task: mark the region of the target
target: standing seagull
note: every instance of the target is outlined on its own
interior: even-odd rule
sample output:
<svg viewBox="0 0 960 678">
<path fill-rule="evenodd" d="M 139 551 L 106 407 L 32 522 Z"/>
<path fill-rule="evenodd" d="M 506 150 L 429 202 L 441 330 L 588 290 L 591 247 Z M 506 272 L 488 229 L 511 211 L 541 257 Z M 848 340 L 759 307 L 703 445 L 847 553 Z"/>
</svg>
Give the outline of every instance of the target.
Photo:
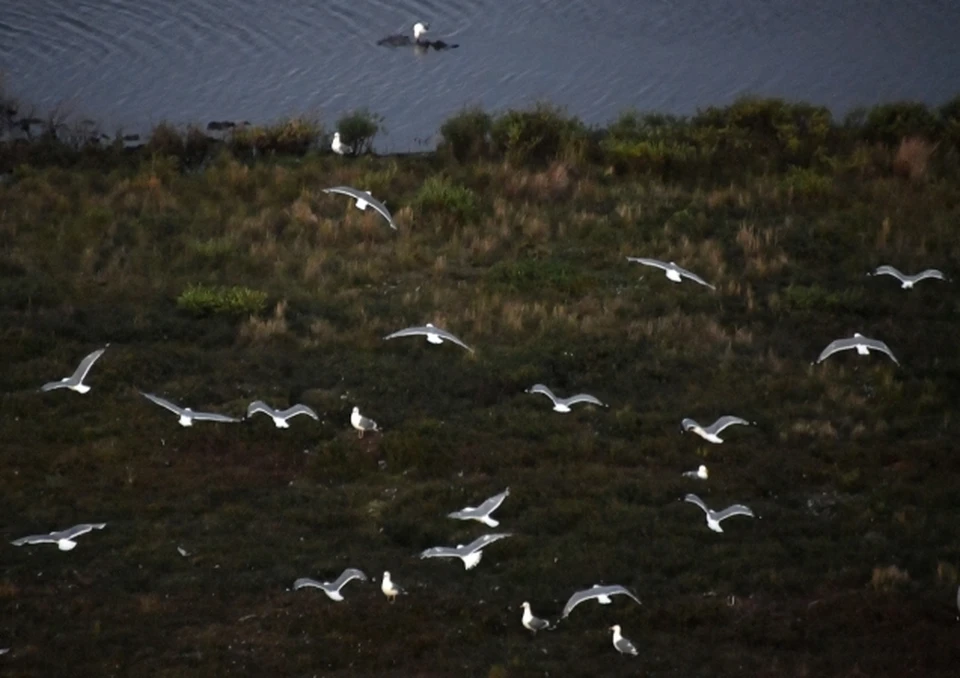
<svg viewBox="0 0 960 678">
<path fill-rule="evenodd" d="M 390 602 L 394 602 L 396 597 L 400 594 L 405 593 L 404 590 L 394 584 L 389 571 L 384 571 L 381 584 L 381 590 Z"/>
<path fill-rule="evenodd" d="M 335 132 L 331 144 L 331 150 L 335 153 L 339 155 L 344 155 L 346 150 L 346 146 L 342 143 L 341 138 L 339 132 Z"/>
<path fill-rule="evenodd" d="M 478 507 L 467 507 L 455 512 L 449 513 L 447 517 L 463 520 L 476 520 L 490 527 L 497 527 L 500 522 L 490 517 L 491 513 L 498 509 L 505 499 L 509 494 L 509 488 L 500 493 L 487 499 Z"/>
<path fill-rule="evenodd" d="M 887 265 L 881 265 L 872 273 L 867 273 L 868 276 L 890 275 L 898 279 L 902 284 L 902 289 L 912 289 L 917 282 L 928 278 L 942 280 L 946 280 L 944 274 L 939 269 L 926 269 L 914 275 L 908 275 L 903 273 L 893 266 Z"/>
<path fill-rule="evenodd" d="M 306 415 L 319 422 L 319 417 L 313 409 L 303 404 L 298 404 L 284 410 L 276 410 L 271 407 L 262 401 L 258 400 L 251 403 L 248 408 L 247 413 L 248 418 L 254 414 L 260 412 L 267 414 L 272 418 L 274 423 L 277 428 L 289 428 L 288 420 L 293 417 L 302 414 Z"/>
<path fill-rule="evenodd" d="M 754 423 L 736 416 L 726 415 L 717 419 L 714 423 L 707 427 L 703 427 L 694 420 L 690 418 L 683 419 L 681 423 L 684 432 L 688 431 L 692 431 L 707 441 L 717 444 L 723 443 L 723 440 L 717 435 L 726 428 L 733 425 L 751 425 Z"/>
<path fill-rule="evenodd" d="M 512 533 L 494 533 L 482 536 L 467 545 L 458 544 L 456 548 L 444 547 L 435 547 L 424 550 L 420 555 L 420 559 L 438 557 L 456 557 L 461 559 L 466 570 L 473 569 L 481 560 L 483 548 L 501 539 L 512 536 Z"/>
<path fill-rule="evenodd" d="M 216 413 L 200 412 L 193 411 L 191 408 L 182 408 L 167 400 L 152 394 L 141 392 L 144 397 L 158 405 L 180 416 L 178 422 L 181 426 L 188 427 L 193 426 L 193 421 L 210 421 L 226 423 L 233 423 L 240 422 L 241 419 L 228 416 Z"/>
<path fill-rule="evenodd" d="M 567 602 L 563 610 L 562 617 L 566 618 L 577 605 L 587 600 L 596 599 L 599 604 L 606 605 L 611 604 L 611 596 L 618 595 L 625 595 L 639 604 L 643 604 L 632 592 L 620 585 L 594 585 L 593 587 L 580 591 L 574 593 Z"/>
<path fill-rule="evenodd" d="M 694 504 L 701 508 L 704 512 L 706 516 L 707 526 L 712 530 L 719 533 L 724 532 L 720 525 L 721 521 L 733 516 L 742 515 L 752 517 L 756 517 L 750 508 L 741 504 L 732 505 L 719 512 L 714 511 L 708 508 L 702 500 L 695 494 L 690 493 L 684 497 L 684 501 Z"/>
<path fill-rule="evenodd" d="M 339 602 L 345 600 L 340 592 L 344 585 L 354 579 L 362 581 L 368 581 L 367 577 L 361 570 L 354 568 L 346 568 L 337 579 L 332 582 L 322 582 L 309 578 L 300 578 L 295 581 L 293 587 L 295 591 L 305 587 L 320 588 L 332 600 Z"/>
<path fill-rule="evenodd" d="M 689 471 L 682 473 L 683 477 L 699 479 L 704 480 L 708 479 L 708 468 L 704 465 L 699 465 L 698 469 L 694 471 Z"/>
<path fill-rule="evenodd" d="M 62 378 L 61 380 L 47 383 L 41 387 L 41 391 L 45 392 L 62 388 L 67 388 L 81 394 L 85 394 L 91 390 L 91 387 L 82 383 L 87 374 L 93 365 L 105 351 L 106 347 L 93 352 L 84 357 L 75 371 L 71 376 Z"/>
<path fill-rule="evenodd" d="M 472 353 L 474 350 L 453 334 L 445 330 L 436 327 L 429 322 L 424 326 L 415 326 L 400 330 L 384 337 L 384 341 L 400 337 L 421 335 L 425 336 L 428 342 L 438 345 L 443 343 L 446 340 L 458 345 Z"/>
<path fill-rule="evenodd" d="M 364 210 L 369 206 L 383 216 L 393 230 L 398 230 L 392 216 L 383 203 L 373 198 L 369 191 L 363 191 L 347 186 L 337 186 L 332 188 L 323 189 L 323 192 L 340 194 L 355 198 L 357 209 Z"/>
<path fill-rule="evenodd" d="M 531 610 L 529 602 L 524 601 L 521 605 L 523 609 L 522 619 L 521 619 L 523 626 L 534 633 L 543 630 L 547 630 L 551 629 L 551 625 L 549 621 L 534 616 Z"/>
<path fill-rule="evenodd" d="M 839 339 L 832 342 L 822 351 L 816 362 L 818 364 L 833 354 L 843 350 L 856 349 L 859 355 L 869 355 L 870 350 L 880 351 L 886 354 L 899 366 L 899 362 L 890 349 L 884 342 L 866 337 L 859 333 L 855 333 L 852 338 Z"/>
<path fill-rule="evenodd" d="M 688 270 L 679 266 L 673 262 L 665 262 L 655 259 L 635 257 L 627 257 L 628 261 L 658 268 L 664 270 L 668 279 L 676 283 L 680 283 L 684 277 L 709 288 L 715 290 L 715 286 Z"/>
<path fill-rule="evenodd" d="M 525 391 L 528 393 L 535 394 L 539 393 L 547 396 L 553 401 L 554 405 L 553 410 L 557 412 L 564 413 L 570 412 L 570 406 L 582 402 L 598 405 L 602 407 L 606 407 L 606 405 L 593 396 L 585 393 L 577 394 L 567 398 L 559 398 L 546 386 L 542 384 L 536 384 Z"/>
<path fill-rule="evenodd" d="M 620 625 L 615 625 L 609 628 L 613 633 L 612 639 L 613 645 L 617 651 L 621 654 L 637 655 L 638 653 L 636 648 L 631 641 L 621 635 L 621 629 Z"/>
<path fill-rule="evenodd" d="M 34 544 L 55 543 L 61 551 L 69 551 L 76 547 L 76 538 L 90 532 L 95 529 L 100 530 L 106 526 L 106 523 L 98 523 L 94 524 L 80 524 L 64 530 L 42 534 L 26 536 L 11 542 L 14 546 L 21 546 L 25 544 Z"/>
<path fill-rule="evenodd" d="M 380 429 L 376 422 L 360 414 L 359 407 L 355 406 L 352 411 L 351 418 L 351 424 L 359 433 L 358 437 L 361 439 L 366 431 L 380 432 Z"/>
</svg>

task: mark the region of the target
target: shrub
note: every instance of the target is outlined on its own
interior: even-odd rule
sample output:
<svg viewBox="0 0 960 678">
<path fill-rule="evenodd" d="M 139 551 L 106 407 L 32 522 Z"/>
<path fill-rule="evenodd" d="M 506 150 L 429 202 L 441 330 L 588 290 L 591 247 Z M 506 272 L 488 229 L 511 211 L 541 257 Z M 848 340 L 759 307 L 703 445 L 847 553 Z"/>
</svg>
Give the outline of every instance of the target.
<svg viewBox="0 0 960 678">
<path fill-rule="evenodd" d="M 361 109 L 345 115 L 337 121 L 337 130 L 340 134 L 341 142 L 350 149 L 350 154 L 354 156 L 370 152 L 372 148 L 373 139 L 382 129 L 383 118 L 378 115 L 371 113 L 366 109 Z"/>
<path fill-rule="evenodd" d="M 448 178 L 434 176 L 426 180 L 415 197 L 414 204 L 423 214 L 436 213 L 448 215 L 460 221 L 465 221 L 474 217 L 477 209 L 477 201 L 474 192 L 468 188 L 451 182 Z"/>
<path fill-rule="evenodd" d="M 587 129 L 579 119 L 565 117 L 560 109 L 546 104 L 537 104 L 532 111 L 508 111 L 493 122 L 491 136 L 494 147 L 511 163 L 545 165 L 555 160 L 577 163 L 583 159 L 587 152 L 590 138 Z"/>
<path fill-rule="evenodd" d="M 466 110 L 444 122 L 440 129 L 440 133 L 442 137 L 441 149 L 448 149 L 458 161 L 463 162 L 470 159 L 478 159 L 486 156 L 490 153 L 491 141 L 492 117 L 481 109 L 474 109 Z"/>
<path fill-rule="evenodd" d="M 197 315 L 252 315 L 262 312 L 266 305 L 267 294 L 263 292 L 240 286 L 227 287 L 223 286 L 208 286 L 200 284 L 190 286 L 180 294 L 177 300 L 178 307 Z"/>
<path fill-rule="evenodd" d="M 922 137 L 928 139 L 934 138 L 938 130 L 938 120 L 924 104 L 910 102 L 899 102 L 875 106 L 867 113 L 863 128 L 864 138 L 892 145 L 898 143 L 905 137 Z"/>
<path fill-rule="evenodd" d="M 180 132 L 171 124 L 166 122 L 162 122 L 152 129 L 145 147 L 148 152 L 153 154 L 178 157 L 182 157 L 185 149 L 185 144 L 184 139 Z"/>
<path fill-rule="evenodd" d="M 276 154 L 285 155 L 303 155 L 323 137 L 323 129 L 319 122 L 306 117 L 298 117 L 283 121 L 271 126 L 238 126 L 232 130 L 227 144 L 236 155 Z"/>
</svg>

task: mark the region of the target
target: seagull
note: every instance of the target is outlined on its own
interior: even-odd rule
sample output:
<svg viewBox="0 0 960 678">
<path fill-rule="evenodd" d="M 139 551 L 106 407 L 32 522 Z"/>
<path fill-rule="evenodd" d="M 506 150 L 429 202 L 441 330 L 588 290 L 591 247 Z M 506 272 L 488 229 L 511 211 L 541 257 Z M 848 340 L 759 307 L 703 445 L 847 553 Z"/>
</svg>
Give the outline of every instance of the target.
<svg viewBox="0 0 960 678">
<path fill-rule="evenodd" d="M 610 596 L 621 594 L 627 596 L 639 604 L 643 604 L 632 592 L 620 585 L 594 585 L 593 587 L 574 593 L 567 602 L 563 610 L 562 617 L 566 618 L 576 606 L 585 601 L 591 599 L 596 599 L 598 603 L 605 605 L 612 603 Z"/>
<path fill-rule="evenodd" d="M 393 603 L 398 595 L 406 592 L 394 584 L 389 571 L 384 571 L 381 584 L 381 589 L 385 596 Z"/>
<path fill-rule="evenodd" d="M 908 275 L 903 273 L 893 266 L 887 265 L 881 265 L 872 273 L 867 273 L 868 276 L 890 275 L 898 279 L 902 284 L 902 289 L 912 289 L 917 282 L 928 278 L 942 280 L 946 280 L 944 274 L 939 269 L 926 269 L 914 275 Z"/>
<path fill-rule="evenodd" d="M 545 630 L 549 630 L 552 628 L 549 621 L 537 617 L 532 614 L 529 602 L 524 601 L 520 606 L 523 608 L 522 621 L 523 626 L 535 634 L 538 631 Z"/>
<path fill-rule="evenodd" d="M 320 588 L 332 600 L 339 602 L 345 600 L 340 592 L 343 587 L 349 582 L 355 579 L 362 581 L 368 581 L 367 577 L 361 570 L 354 568 L 346 568 L 337 579 L 331 582 L 322 582 L 309 578 L 300 578 L 295 581 L 293 585 L 293 590 L 298 590 L 305 587 Z"/>
<path fill-rule="evenodd" d="M 570 406 L 577 403 L 584 402 L 597 405 L 602 407 L 606 407 L 606 405 L 593 396 L 585 393 L 577 394 L 567 398 L 559 398 L 546 386 L 542 384 L 536 384 L 525 391 L 528 393 L 535 394 L 539 393 L 547 396 L 553 401 L 554 405 L 553 410 L 562 413 L 567 413 L 571 411 Z"/>
<path fill-rule="evenodd" d="M 341 142 L 340 132 L 335 132 L 331 144 L 331 150 L 335 153 L 341 156 L 345 154 L 347 146 Z"/>
<path fill-rule="evenodd" d="M 376 422 L 360 414 L 359 407 L 355 406 L 352 411 L 351 418 L 350 420 L 353 427 L 360 432 L 358 438 L 362 438 L 366 431 L 372 431 L 379 432 L 380 429 Z"/>
<path fill-rule="evenodd" d="M 21 546 L 25 544 L 32 544 L 55 543 L 61 551 L 69 551 L 77 546 L 75 538 L 90 532 L 95 529 L 99 530 L 105 527 L 107 523 L 98 523 L 94 524 L 79 524 L 64 530 L 51 532 L 47 534 L 30 535 L 13 541 L 10 543 L 16 546 Z"/>
<path fill-rule="evenodd" d="M 684 472 L 682 475 L 687 478 L 693 478 L 705 480 L 708 478 L 708 468 L 704 465 L 700 465 L 697 470 Z"/>
<path fill-rule="evenodd" d="M 93 365 L 105 351 L 106 346 L 93 352 L 84 357 L 75 371 L 71 376 L 62 378 L 61 380 L 47 383 L 41 387 L 41 391 L 45 392 L 56 389 L 65 388 L 75 391 L 81 394 L 85 394 L 91 390 L 91 387 L 82 383 L 87 374 Z"/>
<path fill-rule="evenodd" d="M 703 279 L 690 271 L 679 266 L 672 261 L 668 263 L 655 259 L 635 257 L 627 257 L 628 261 L 658 268 L 664 270 L 668 279 L 676 283 L 680 283 L 684 277 L 709 288 L 715 290 L 715 286 L 708 283 Z"/>
<path fill-rule="evenodd" d="M 733 425 L 750 425 L 753 423 L 736 416 L 727 415 L 719 418 L 709 426 L 703 427 L 694 420 L 690 418 L 683 419 L 681 423 L 683 431 L 692 431 L 707 441 L 717 444 L 723 443 L 723 440 L 717 435 L 726 428 Z"/>
<path fill-rule="evenodd" d="M 621 654 L 637 655 L 638 653 L 636 648 L 630 640 L 621 635 L 621 629 L 620 625 L 613 625 L 610 629 L 613 633 L 612 639 L 613 645 L 617 651 Z"/>
<path fill-rule="evenodd" d="M 340 194 L 355 198 L 357 209 L 364 210 L 370 206 L 385 218 L 392 229 L 397 230 L 397 226 L 393 220 L 392 216 L 383 203 L 373 198 L 369 191 L 363 191 L 347 186 L 337 186 L 332 188 L 323 189 L 323 192 Z"/>
<path fill-rule="evenodd" d="M 432 323 L 428 323 L 424 326 L 415 326 L 400 330 L 384 337 L 384 340 L 389 340 L 394 338 L 421 335 L 425 336 L 428 342 L 438 345 L 443 343 L 446 340 L 458 345 L 472 353 L 474 350 L 453 334 L 445 330 L 435 327 Z"/>
<path fill-rule="evenodd" d="M 818 364 L 834 353 L 841 351 L 856 348 L 858 355 L 868 355 L 871 350 L 879 351 L 886 354 L 899 366 L 899 362 L 890 349 L 884 342 L 866 337 L 859 333 L 855 333 L 852 338 L 839 339 L 832 342 L 822 351 L 816 362 Z"/>
<path fill-rule="evenodd" d="M 721 521 L 733 516 L 742 515 L 752 517 L 756 517 L 750 508 L 740 504 L 732 505 L 719 512 L 714 511 L 708 508 L 702 500 L 695 494 L 690 493 L 684 497 L 684 501 L 695 504 L 703 510 L 705 514 L 708 527 L 715 532 L 722 533 L 723 531 L 720 525 Z"/>
<path fill-rule="evenodd" d="M 478 507 L 467 507 L 455 512 L 449 513 L 447 517 L 463 520 L 476 520 L 490 527 L 497 527 L 500 522 L 490 517 L 491 513 L 498 509 L 510 492 L 508 488 L 500 493 L 487 499 Z"/>
<path fill-rule="evenodd" d="M 492 533 L 480 537 L 467 545 L 458 544 L 456 548 L 444 547 L 435 547 L 424 550 L 420 555 L 421 559 L 437 557 L 456 557 L 461 558 L 466 570 L 473 569 L 481 560 L 483 548 L 501 539 L 512 536 L 512 533 Z"/>
<path fill-rule="evenodd" d="M 298 404 L 284 410 L 275 410 L 262 401 L 258 400 L 251 403 L 248 408 L 247 413 L 248 418 L 254 414 L 260 412 L 267 414 L 272 418 L 274 423 L 277 428 L 289 428 L 288 420 L 296 415 L 303 414 L 308 416 L 315 420 L 319 421 L 319 417 L 313 409 L 303 404 Z"/>
<path fill-rule="evenodd" d="M 209 421 L 231 423 L 241 422 L 241 419 L 215 413 L 201 412 L 196 412 L 189 408 L 182 408 L 167 400 L 152 394 L 141 392 L 144 397 L 158 405 L 174 413 L 179 415 L 179 422 L 181 426 L 188 427 L 192 426 L 194 420 L 199 421 Z"/>
</svg>

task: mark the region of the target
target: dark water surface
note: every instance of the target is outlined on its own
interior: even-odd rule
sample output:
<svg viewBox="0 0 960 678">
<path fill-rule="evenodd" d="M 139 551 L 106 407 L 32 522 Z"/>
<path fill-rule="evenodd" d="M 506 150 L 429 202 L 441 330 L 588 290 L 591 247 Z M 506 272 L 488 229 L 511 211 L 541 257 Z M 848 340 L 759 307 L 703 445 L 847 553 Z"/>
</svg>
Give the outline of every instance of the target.
<svg viewBox="0 0 960 678">
<path fill-rule="evenodd" d="M 628 107 L 688 114 L 698 107 L 725 104 L 746 92 L 823 103 L 839 113 L 861 105 L 902 98 L 939 103 L 956 93 L 960 68 L 960 3 L 943 0 L 808 0 L 565 0 L 397 0 L 270 0 L 177 0 L 73 0 L 0 1 L 0 64 L 9 90 L 45 111 L 61 103 L 73 112 L 133 131 L 161 120 L 193 122 L 227 118 L 262 121 L 312 111 L 328 121 L 353 108 L 366 107 L 385 116 L 389 133 L 380 148 L 410 148 L 434 134 L 442 120 L 469 104 L 496 110 L 548 98 L 592 123 L 603 123 Z M 461 43 L 458 51 L 417 55 L 410 49 L 391 50 L 374 44 L 386 34 L 408 31 L 414 20 L 429 21 L 432 37 Z"/>
</svg>

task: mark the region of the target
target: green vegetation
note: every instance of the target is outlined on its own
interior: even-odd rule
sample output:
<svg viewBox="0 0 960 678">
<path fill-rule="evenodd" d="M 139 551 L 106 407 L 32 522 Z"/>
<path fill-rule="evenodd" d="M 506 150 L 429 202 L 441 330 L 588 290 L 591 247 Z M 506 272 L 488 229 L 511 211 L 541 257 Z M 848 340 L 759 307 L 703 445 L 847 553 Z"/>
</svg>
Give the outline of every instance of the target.
<svg viewBox="0 0 960 678">
<path fill-rule="evenodd" d="M 64 554 L 53 547 L 8 547 L 0 580 L 3 661 L 19 676 L 80 675 L 473 675 L 954 676 L 960 532 L 957 510 L 960 295 L 956 282 L 924 281 L 908 292 L 891 278 L 864 275 L 883 262 L 910 272 L 933 266 L 960 278 L 960 98 L 938 109 L 895 103 L 835 121 L 824 108 L 775 100 L 747 99 L 686 118 L 629 112 L 605 129 L 593 129 L 547 105 L 493 116 L 468 110 L 444 124 L 439 153 L 343 159 L 329 152 L 320 123 L 301 120 L 237 128 L 213 139 L 198 129 L 159 125 L 139 149 L 53 115 L 28 138 L 13 138 L 21 112 L 0 119 L 8 136 L 0 145 L 0 458 L 6 538 L 102 519 L 109 525 Z M 492 547 L 476 570 L 415 556 L 430 545 L 465 543 L 485 530 L 444 516 L 510 486 L 512 494 L 496 516 L 517 536 Z M 240 415 L 255 398 L 280 407 L 303 401 L 322 415 L 279 432 L 267 418 L 187 429 L 136 393 L 139 388 L 192 407 Z M 601 581 L 629 585 L 645 605 L 582 606 L 554 632 L 531 637 L 520 625 L 520 602 L 553 619 L 572 590 Z M 297 576 L 334 577 L 347 565 L 378 578 L 385 568 L 411 593 L 390 605 L 374 584 L 351 583 L 340 605 L 313 591 L 287 592 Z M 810 365 L 827 342 L 856 331 L 887 341 L 902 363 L 848 354 Z M 729 431 L 722 446 L 678 433 L 680 419 L 730 413 L 759 423 Z M 746 502 L 762 519 L 733 519 L 714 535 L 697 509 L 678 501 L 691 490 L 714 506 Z M 587 390 L 611 405 L 559 415 L 525 389 L 538 381 L 565 395 Z M 111 343 L 88 377 L 91 393 L 37 392 L 41 383 L 68 374 L 84 354 Z M 400 230 L 322 190 L 341 183 L 369 189 L 390 207 Z M 427 321 L 449 329 L 477 351 L 413 339 L 381 340 L 388 332 Z M 628 255 L 673 260 L 716 285 L 715 292 L 626 261 Z M 639 645 L 635 662 L 615 655 L 607 629 L 614 622 Z M 385 430 L 359 439 L 347 422 L 355 404 Z M 702 462 L 711 470 L 704 483 L 680 477 Z"/>
<path fill-rule="evenodd" d="M 341 136 L 341 142 L 350 149 L 350 154 L 354 156 L 371 152 L 374 137 L 383 129 L 383 120 L 381 116 L 372 113 L 365 109 L 350 113 L 340 118 L 337 123 L 337 129 Z"/>
</svg>

